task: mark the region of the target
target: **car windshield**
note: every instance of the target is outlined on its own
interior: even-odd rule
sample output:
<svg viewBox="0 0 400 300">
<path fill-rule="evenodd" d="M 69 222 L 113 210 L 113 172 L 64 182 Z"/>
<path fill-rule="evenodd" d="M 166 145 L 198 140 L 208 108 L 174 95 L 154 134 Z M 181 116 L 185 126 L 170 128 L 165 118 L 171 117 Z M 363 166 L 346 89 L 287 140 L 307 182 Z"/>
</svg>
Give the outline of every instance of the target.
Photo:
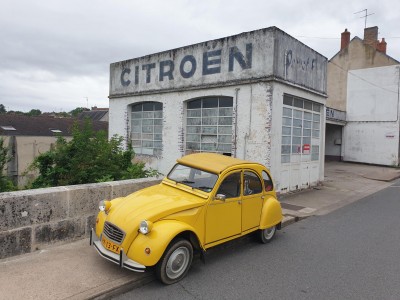
<svg viewBox="0 0 400 300">
<path fill-rule="evenodd" d="M 182 184 L 186 185 L 192 188 L 198 189 L 204 191 L 208 193 L 211 192 L 218 178 L 217 174 L 210 173 L 206 171 L 187 166 L 179 164 L 176 164 L 170 172 L 167 177 L 169 179 Z"/>
</svg>

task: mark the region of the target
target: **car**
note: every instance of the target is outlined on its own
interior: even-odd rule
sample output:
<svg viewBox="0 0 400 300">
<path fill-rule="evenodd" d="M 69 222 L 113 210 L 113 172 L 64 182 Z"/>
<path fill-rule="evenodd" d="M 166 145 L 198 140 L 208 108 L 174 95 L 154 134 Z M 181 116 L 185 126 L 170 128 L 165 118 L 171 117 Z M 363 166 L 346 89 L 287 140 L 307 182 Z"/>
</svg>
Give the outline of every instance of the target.
<svg viewBox="0 0 400 300">
<path fill-rule="evenodd" d="M 101 256 L 129 270 L 143 272 L 149 268 L 154 269 L 157 277 L 163 284 L 173 284 L 185 277 L 191 265 L 194 253 L 199 253 L 202 258 L 207 249 L 257 231 L 261 243 L 269 243 L 274 237 L 277 229 L 280 229 L 283 217 L 280 203 L 277 199 L 273 181 L 269 170 L 261 164 L 214 153 L 195 153 L 181 157 L 160 184 L 145 188 L 127 196 L 100 202 L 95 229 L 91 229 L 90 242 Z"/>
</svg>

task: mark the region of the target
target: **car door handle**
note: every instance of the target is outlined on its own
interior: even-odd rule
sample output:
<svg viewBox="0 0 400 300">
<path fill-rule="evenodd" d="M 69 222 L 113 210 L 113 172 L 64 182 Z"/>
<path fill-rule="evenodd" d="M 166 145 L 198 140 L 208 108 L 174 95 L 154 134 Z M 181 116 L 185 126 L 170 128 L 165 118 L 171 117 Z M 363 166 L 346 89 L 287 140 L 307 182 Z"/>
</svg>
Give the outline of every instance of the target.
<svg viewBox="0 0 400 300">
<path fill-rule="evenodd" d="M 243 202 L 239 200 L 238 203 L 239 205 Z"/>
</svg>

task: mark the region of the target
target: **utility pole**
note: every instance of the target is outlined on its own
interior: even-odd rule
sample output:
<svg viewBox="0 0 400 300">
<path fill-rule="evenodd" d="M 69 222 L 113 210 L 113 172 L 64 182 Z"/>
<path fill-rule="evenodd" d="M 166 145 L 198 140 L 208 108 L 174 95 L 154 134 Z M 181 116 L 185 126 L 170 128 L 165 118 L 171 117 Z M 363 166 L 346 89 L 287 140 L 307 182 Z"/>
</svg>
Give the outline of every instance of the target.
<svg viewBox="0 0 400 300">
<path fill-rule="evenodd" d="M 374 14 L 375 13 L 368 14 L 367 9 L 366 9 L 353 13 L 355 14 L 362 13 L 360 12 L 365 12 L 365 15 L 359 18 L 365 18 L 365 26 L 364 28 L 368 27 L 367 26 L 367 17 Z"/>
</svg>

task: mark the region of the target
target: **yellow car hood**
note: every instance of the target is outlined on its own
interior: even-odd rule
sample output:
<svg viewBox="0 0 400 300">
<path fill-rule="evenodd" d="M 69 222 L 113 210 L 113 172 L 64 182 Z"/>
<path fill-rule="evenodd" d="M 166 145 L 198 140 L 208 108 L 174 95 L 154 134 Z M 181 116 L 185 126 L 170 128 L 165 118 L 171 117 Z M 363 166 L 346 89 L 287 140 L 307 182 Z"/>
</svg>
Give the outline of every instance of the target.
<svg viewBox="0 0 400 300">
<path fill-rule="evenodd" d="M 114 224 L 126 232 L 138 229 L 140 221 L 147 220 L 154 222 L 167 216 L 181 211 L 202 206 L 206 203 L 206 199 L 193 195 L 193 194 L 171 186 L 161 183 L 162 184 L 146 188 L 122 198 L 116 199 L 115 203 L 111 202 L 112 204 L 106 220 Z"/>
</svg>

